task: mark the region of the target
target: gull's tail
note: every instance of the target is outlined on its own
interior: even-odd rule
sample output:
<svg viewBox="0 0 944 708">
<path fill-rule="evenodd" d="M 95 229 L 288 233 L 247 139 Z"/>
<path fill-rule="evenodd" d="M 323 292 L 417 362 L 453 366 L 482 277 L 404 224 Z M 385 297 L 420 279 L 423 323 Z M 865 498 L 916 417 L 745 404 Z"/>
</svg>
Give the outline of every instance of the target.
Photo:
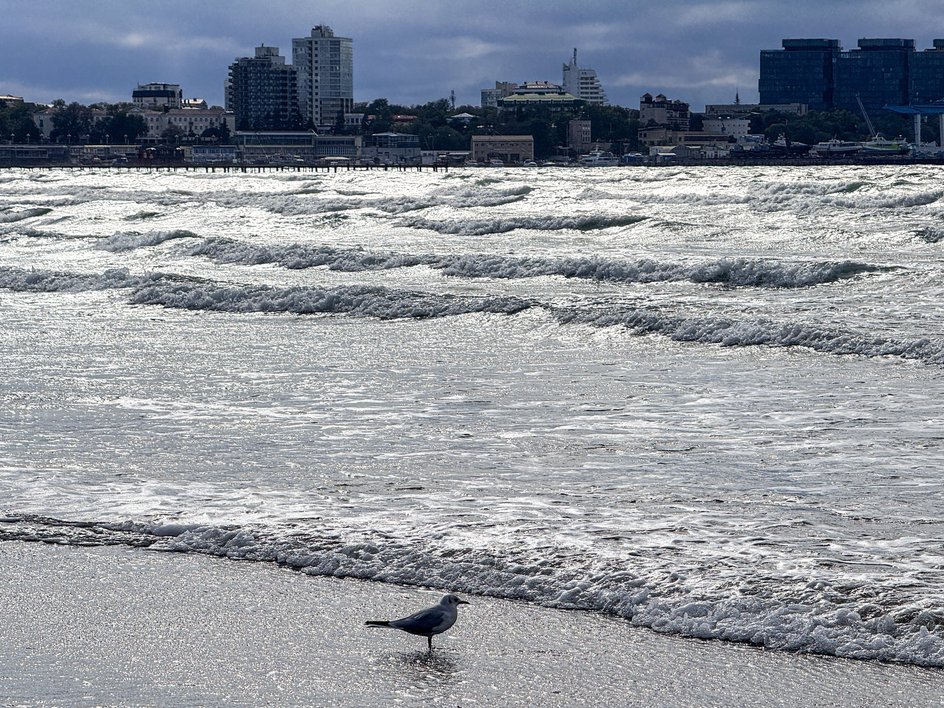
<svg viewBox="0 0 944 708">
<path fill-rule="evenodd" d="M 390 621 L 367 621 L 364 623 L 368 626 L 391 627 Z"/>
</svg>

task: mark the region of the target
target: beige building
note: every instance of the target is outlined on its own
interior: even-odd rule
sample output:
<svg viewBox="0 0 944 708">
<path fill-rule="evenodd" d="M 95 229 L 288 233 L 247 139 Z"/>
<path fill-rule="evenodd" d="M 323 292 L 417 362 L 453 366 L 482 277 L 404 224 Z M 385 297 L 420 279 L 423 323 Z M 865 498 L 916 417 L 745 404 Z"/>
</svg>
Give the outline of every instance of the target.
<svg viewBox="0 0 944 708">
<path fill-rule="evenodd" d="M 647 92 L 640 98 L 640 116 L 639 120 L 640 126 L 645 127 L 651 124 L 668 127 L 674 130 L 687 131 L 690 126 L 689 104 L 678 100 L 671 100 L 661 93 L 654 97 Z"/>
<path fill-rule="evenodd" d="M 520 163 L 534 158 L 534 140 L 532 135 L 489 135 L 485 136 L 471 136 L 471 158 L 477 162 L 486 162 L 492 159 L 499 159 L 506 163 Z"/>
<path fill-rule="evenodd" d="M 570 150 L 579 154 L 583 154 L 590 151 L 592 139 L 592 125 L 590 120 L 580 120 L 574 119 L 569 121 L 568 126 L 568 146 Z"/>
<path fill-rule="evenodd" d="M 689 146 L 702 145 L 728 146 L 732 141 L 731 136 L 714 133 L 675 130 L 662 126 L 653 126 L 648 128 L 640 128 L 638 132 L 640 144 L 647 147 L 664 146 L 689 145 Z"/>
<path fill-rule="evenodd" d="M 733 136 L 737 138 L 750 134 L 750 119 L 742 117 L 720 116 L 714 116 L 703 119 L 703 132 Z"/>
</svg>

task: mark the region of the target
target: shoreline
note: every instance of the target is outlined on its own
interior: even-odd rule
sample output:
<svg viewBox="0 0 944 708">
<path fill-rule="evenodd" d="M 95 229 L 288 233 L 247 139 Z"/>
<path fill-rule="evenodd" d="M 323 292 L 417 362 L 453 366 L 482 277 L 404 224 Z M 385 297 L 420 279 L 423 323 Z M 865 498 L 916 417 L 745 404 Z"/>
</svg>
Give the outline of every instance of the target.
<svg viewBox="0 0 944 708">
<path fill-rule="evenodd" d="M 176 554 L 123 547 L 64 546 L 5 540 L 0 545 L 0 704 L 53 705 L 385 705 L 390 703 L 460 705 L 729 705 L 733 704 L 922 706 L 940 705 L 944 670 L 771 651 L 750 646 L 661 635 L 622 620 L 587 612 L 555 610 L 513 601 L 471 596 L 454 629 L 434 639 L 434 651 L 427 654 L 425 638 L 364 627 L 365 619 L 391 619 L 437 602 L 442 592 L 355 580 L 313 576 L 263 563 L 235 563 L 196 554 Z"/>
</svg>

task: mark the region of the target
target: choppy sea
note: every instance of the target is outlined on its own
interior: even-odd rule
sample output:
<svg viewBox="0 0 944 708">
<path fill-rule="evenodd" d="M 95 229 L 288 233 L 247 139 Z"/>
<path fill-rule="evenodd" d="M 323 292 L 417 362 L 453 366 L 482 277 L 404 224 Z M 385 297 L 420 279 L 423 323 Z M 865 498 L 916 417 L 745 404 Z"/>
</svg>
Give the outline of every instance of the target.
<svg viewBox="0 0 944 708">
<path fill-rule="evenodd" d="M 0 178 L 0 538 L 83 544 L 122 544 L 284 564 L 308 573 L 412 584 L 612 614 L 660 632 L 745 642 L 777 649 L 944 667 L 944 187 L 934 167 L 461 169 L 444 172 L 232 173 L 4 170 Z"/>
</svg>

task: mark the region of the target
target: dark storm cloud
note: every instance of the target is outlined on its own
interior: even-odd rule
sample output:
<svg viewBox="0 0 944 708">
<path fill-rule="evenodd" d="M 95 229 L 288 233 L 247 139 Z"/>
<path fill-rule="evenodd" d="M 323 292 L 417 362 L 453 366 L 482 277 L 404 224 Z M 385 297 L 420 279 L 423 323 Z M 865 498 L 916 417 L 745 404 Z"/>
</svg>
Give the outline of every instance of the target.
<svg viewBox="0 0 944 708">
<path fill-rule="evenodd" d="M 0 93 L 13 93 L 34 100 L 128 100 L 135 84 L 150 81 L 180 82 L 186 94 L 221 104 L 227 67 L 238 56 L 250 55 L 257 44 L 277 45 L 288 58 L 293 37 L 305 36 L 313 24 L 328 23 L 340 35 L 355 38 L 355 99 L 385 98 L 409 104 L 445 97 L 454 89 L 459 103 L 479 103 L 479 90 L 499 80 L 561 80 L 561 66 L 577 47 L 580 64 L 595 67 L 612 102 L 634 106 L 643 91 L 662 92 L 696 105 L 732 101 L 736 90 L 744 101 L 756 100 L 759 50 L 778 47 L 783 37 L 836 37 L 849 49 L 861 37 L 906 37 L 916 39 L 920 49 L 944 34 L 939 0 L 797 0 L 789 3 L 770 0 L 668 0 L 661 2 L 594 1 L 530 2 L 522 0 L 408 0 L 403 2 L 199 0 L 0 0 Z"/>
</svg>

